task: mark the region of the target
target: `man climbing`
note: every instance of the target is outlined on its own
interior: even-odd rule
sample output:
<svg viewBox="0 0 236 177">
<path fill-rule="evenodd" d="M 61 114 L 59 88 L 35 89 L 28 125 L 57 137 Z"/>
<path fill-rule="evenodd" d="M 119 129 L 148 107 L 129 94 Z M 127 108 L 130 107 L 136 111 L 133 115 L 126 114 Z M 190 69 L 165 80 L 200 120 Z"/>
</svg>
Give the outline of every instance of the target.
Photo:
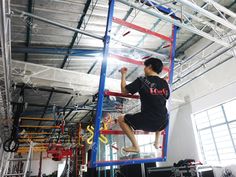
<svg viewBox="0 0 236 177">
<path fill-rule="evenodd" d="M 157 150 L 160 144 L 160 136 L 161 132 L 168 124 L 168 114 L 166 106 L 166 101 L 169 97 L 170 93 L 168 83 L 163 79 L 158 76 L 162 72 L 163 64 L 161 60 L 154 58 L 150 58 L 145 61 L 144 64 L 145 65 L 144 70 L 145 77 L 139 77 L 134 81 L 128 85 L 126 85 L 126 80 L 127 68 L 121 68 L 120 73 L 121 71 L 121 92 L 124 94 L 134 94 L 137 92 L 139 92 L 141 103 L 141 112 L 134 114 L 128 114 L 118 117 L 118 122 L 121 128 L 131 141 L 132 145 L 131 147 L 124 148 L 123 150 L 127 152 L 133 152 L 138 153 L 140 150 L 136 138 L 135 138 L 133 130 L 141 130 L 151 132 L 155 132 L 155 140 L 154 145 Z"/>
</svg>

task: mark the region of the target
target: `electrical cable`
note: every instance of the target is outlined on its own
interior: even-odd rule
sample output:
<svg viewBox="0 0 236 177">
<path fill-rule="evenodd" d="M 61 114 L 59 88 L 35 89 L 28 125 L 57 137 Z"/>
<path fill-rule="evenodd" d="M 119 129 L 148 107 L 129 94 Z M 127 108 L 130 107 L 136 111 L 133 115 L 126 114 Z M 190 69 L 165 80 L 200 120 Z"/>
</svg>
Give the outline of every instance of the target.
<svg viewBox="0 0 236 177">
<path fill-rule="evenodd" d="M 18 150 L 19 146 L 18 136 L 19 128 L 19 122 L 21 121 L 19 121 L 21 114 L 22 113 L 24 108 L 24 104 L 18 104 L 16 110 L 16 111 L 13 116 L 13 125 L 11 134 L 10 138 L 6 140 L 3 144 L 3 147 L 4 151 L 9 152 L 16 152 Z"/>
</svg>

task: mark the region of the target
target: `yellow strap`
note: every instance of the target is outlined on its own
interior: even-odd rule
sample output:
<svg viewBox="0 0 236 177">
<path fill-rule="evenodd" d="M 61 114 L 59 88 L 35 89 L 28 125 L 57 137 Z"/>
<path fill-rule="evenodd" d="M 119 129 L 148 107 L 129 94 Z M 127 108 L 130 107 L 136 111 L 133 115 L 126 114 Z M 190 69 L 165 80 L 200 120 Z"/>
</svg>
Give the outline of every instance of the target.
<svg viewBox="0 0 236 177">
<path fill-rule="evenodd" d="M 87 143 L 90 144 L 92 144 L 93 140 L 94 133 L 94 129 L 93 126 L 88 125 L 87 128 L 87 129 L 91 134 L 89 138 L 87 139 Z M 108 139 L 103 135 L 100 135 L 99 139 L 102 143 L 107 144 L 108 143 Z"/>
<path fill-rule="evenodd" d="M 109 143 L 108 142 L 108 139 L 103 135 L 100 135 L 99 140 L 105 144 Z"/>
<path fill-rule="evenodd" d="M 90 134 L 91 132 L 91 136 L 87 139 L 87 143 L 90 144 L 92 144 L 92 140 L 94 135 L 93 129 L 92 128 L 91 130 L 92 126 L 89 125 L 88 124 L 87 129 L 89 132 Z M 90 127 L 91 127 L 91 128 L 90 128 Z"/>
</svg>

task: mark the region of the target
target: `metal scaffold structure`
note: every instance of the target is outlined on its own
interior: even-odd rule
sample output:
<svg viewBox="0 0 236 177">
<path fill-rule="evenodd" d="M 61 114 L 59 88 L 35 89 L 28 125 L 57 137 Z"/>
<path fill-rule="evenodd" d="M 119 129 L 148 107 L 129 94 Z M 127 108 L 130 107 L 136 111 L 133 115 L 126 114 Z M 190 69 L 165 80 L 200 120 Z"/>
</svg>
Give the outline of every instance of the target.
<svg viewBox="0 0 236 177">
<path fill-rule="evenodd" d="M 204 0 L 204 5 L 199 5 L 199 2 L 183 0 L 173 1 L 169 1 L 167 2 L 162 0 L 158 1 L 143 0 L 139 1 L 134 1 L 130 0 L 128 1 L 118 0 L 118 2 L 125 4 L 131 8 L 139 10 L 141 12 L 145 13 L 169 23 L 174 24 L 184 30 L 192 33 L 195 35 L 200 36 L 213 42 L 208 47 L 209 47 L 213 44 L 217 44 L 224 47 L 235 54 L 235 47 L 230 38 L 234 37 L 234 33 L 236 29 L 235 20 L 235 13 L 216 2 L 211 0 Z M 181 68 L 188 68 L 194 71 L 201 67 L 205 63 L 197 63 L 189 60 L 195 56 L 184 58 L 181 62 L 176 59 L 177 64 L 175 68 L 174 88 L 178 88 L 186 83 L 190 81 L 185 75 L 190 76 Z M 55 26 L 86 35 L 91 36 L 91 35 L 96 39 L 103 39 L 103 36 L 98 35 L 86 32 L 86 31 L 67 26 L 61 23 L 50 20 L 27 12 L 23 12 L 14 8 L 13 11 L 24 16 L 28 16 Z M 19 48 L 15 51 L 22 52 L 42 53 L 46 54 L 53 53 L 61 55 L 65 55 L 67 51 L 62 48 L 52 49 L 54 48 Z M 115 36 L 111 35 L 112 40 L 130 49 L 134 49 L 138 51 L 165 59 L 169 58 L 165 55 L 157 52 L 145 49 L 127 43 L 116 38 Z M 70 49 L 70 55 L 75 56 L 86 55 L 90 53 L 96 54 L 103 52 L 100 50 L 92 50 Z M 171 18 L 174 12 L 178 18 Z M 163 9 L 167 9 L 167 13 L 163 13 Z M 230 7 L 235 3 L 233 2 L 229 7 Z M 167 42 L 163 42 L 163 46 Z M 187 79 L 187 82 L 183 81 Z"/>
<path fill-rule="evenodd" d="M 144 6 L 141 6 L 134 2 L 130 0 L 131 1 L 118 0 L 118 1 L 144 12 L 157 17 L 184 29 L 198 35 L 215 42 L 221 45 L 228 47 L 232 46 L 224 37 L 226 31 L 222 28 L 217 26 L 217 24 L 220 24 L 227 28 L 234 30 L 236 30 L 236 25 L 228 21 L 225 17 L 221 17 L 217 16 L 210 12 L 204 9 L 207 5 L 209 5 L 212 1 L 208 2 L 204 7 L 200 7 L 195 3 L 191 2 L 187 0 L 176 0 L 180 4 L 177 6 L 170 6 L 173 11 L 169 16 L 169 13 L 165 14 L 161 13 L 163 9 L 159 9 L 156 7 L 163 3 L 158 3 L 153 1 L 147 0 L 141 0 L 140 3 L 144 3 L 146 4 L 154 10 L 148 10 L 148 8 Z M 190 10 L 197 11 L 201 16 L 202 14 L 202 18 L 198 17 L 195 17 L 187 12 L 186 12 L 180 7 L 185 7 L 187 6 Z M 179 12 L 181 17 L 182 18 L 176 19 L 171 18 L 171 14 L 175 12 Z M 215 34 L 208 34 L 203 30 L 207 27 L 210 27 L 214 33 Z M 221 8 L 217 7 L 217 10 L 221 11 L 225 12 L 225 8 L 222 10 L 223 6 L 219 5 Z M 198 27 L 200 25 L 195 23 L 197 23 L 204 24 L 204 26 L 199 29 Z M 209 22 L 209 19 L 213 21 L 214 22 Z M 172 0 L 171 2 L 169 2 L 171 5 Z M 187 21 L 188 23 L 185 22 Z"/>
<path fill-rule="evenodd" d="M 13 152 L 9 153 L 8 154 L 5 160 L 6 160 L 6 163 L 3 162 L 3 159 L 1 163 L 0 174 L 2 177 L 9 176 L 20 176 L 25 177 L 30 176 L 31 168 L 31 162 L 33 154 L 33 150 L 34 146 L 33 142 L 30 142 L 29 145 L 30 146 L 28 150 L 28 152 L 26 158 L 24 158 L 20 155 L 16 153 Z M 2 158 L 5 158 L 3 155 Z"/>
<path fill-rule="evenodd" d="M 11 84 L 11 19 L 9 18 L 11 14 L 10 5 L 10 0 L 1 0 L 0 3 L 0 34 L 1 46 L 0 67 L 0 117 L 1 123 L 0 127 L 1 133 L 1 138 L 3 142 L 8 135 L 10 131 L 11 127 L 11 104 L 10 106 L 11 96 L 10 90 Z"/>
<path fill-rule="evenodd" d="M 108 130 L 101 131 L 100 128 L 104 110 L 104 96 L 127 97 L 130 99 L 135 99 L 140 98 L 137 96 L 123 95 L 114 91 L 106 91 L 106 89 L 119 88 L 117 80 L 108 78 L 107 68 L 109 57 L 124 62 L 133 64 L 137 66 L 143 66 L 143 61 L 134 59 L 127 55 L 122 56 L 109 50 L 111 41 L 121 45 L 129 50 L 136 50 L 143 54 L 159 58 L 165 63 L 164 72 L 170 86 L 174 91 L 192 80 L 191 74 L 201 67 L 219 56 L 223 53 L 231 51 L 231 55 L 228 59 L 235 57 L 235 48 L 236 14 L 212 0 L 202 0 L 205 2 L 204 6 L 200 6 L 193 1 L 184 0 L 166 1 L 162 0 L 158 1 L 144 0 L 134 1 L 136 0 L 117 0 L 117 3 L 124 5 L 170 24 L 171 28 L 171 32 L 170 36 L 164 35 L 153 30 L 138 25 L 119 18 L 114 17 L 115 4 L 115 0 L 109 0 L 105 35 L 103 36 L 77 28 L 71 27 L 31 13 L 22 11 L 17 9 L 13 9 L 14 13 L 22 16 L 31 18 L 75 33 L 72 42 L 68 50 L 63 48 L 18 48 L 15 50 L 26 52 L 63 55 L 66 55 L 60 68 L 61 69 L 44 66 L 37 66 L 35 64 L 18 61 L 13 62 L 15 68 L 17 68 L 21 71 L 27 68 L 29 73 L 33 73 L 32 76 L 23 76 L 25 80 L 35 78 L 38 82 L 41 78 L 43 84 L 58 83 L 58 86 L 66 86 L 71 89 L 80 87 L 80 90 L 86 91 L 90 93 L 96 92 L 98 87 L 98 98 L 96 107 L 90 111 L 96 110 L 94 133 L 92 148 L 92 155 L 90 163 L 90 167 L 98 167 L 156 162 L 165 162 L 167 159 L 169 126 L 163 131 L 162 151 L 160 157 L 111 160 L 106 161 L 99 159 L 99 149 L 102 148 L 99 143 L 100 135 L 108 137 L 110 144 L 110 150 L 112 155 L 112 137 L 125 134 L 120 131 Z M 0 142 L 5 140 L 11 128 L 11 94 L 10 90 L 11 84 L 11 19 L 10 0 L 0 0 L 1 15 L 0 22 L 1 47 L 0 74 L 0 118 L 3 122 L 1 130 L 4 130 L 5 134 L 1 133 L 2 137 Z M 189 61 L 191 57 L 184 59 L 180 62 L 176 57 L 176 46 L 177 34 L 180 28 L 211 41 L 210 45 L 215 44 L 219 45 L 221 48 L 218 52 L 210 54 L 205 58 L 204 62 L 192 62 L 184 70 L 181 66 Z M 112 33 L 112 25 L 113 23 L 162 40 L 162 45 L 159 47 L 165 47 L 169 49 L 169 55 L 161 53 L 156 50 L 154 51 L 142 48 L 137 45 L 132 45 L 121 40 Z M 61 73 L 68 59 L 69 55 L 74 56 L 87 55 L 92 54 L 101 54 L 103 56 L 100 73 L 100 78 L 94 75 L 89 78 L 85 78 L 87 74 L 90 74 L 91 69 L 86 74 L 82 73 L 63 70 L 64 74 L 71 75 L 70 80 L 64 79 L 67 77 L 61 77 Z M 103 42 L 103 50 L 93 50 L 73 49 L 73 45 L 78 34 Z M 61 126 L 52 126 L 44 125 L 40 126 L 30 125 L 22 125 L 18 128 L 36 128 L 59 129 Z M 52 90 L 43 114 L 41 117 L 46 120 L 44 116 L 53 92 Z M 214 7 L 219 16 L 207 10 L 208 6 Z M 72 82 L 86 83 L 87 85 L 80 85 Z M 83 106 L 81 109 L 91 109 L 90 107 Z M 99 84 L 95 85 L 95 81 L 99 79 Z M 6 156 L 2 149 L 2 157 Z M 44 78 L 42 77 L 50 76 L 50 78 Z M 0 162 L 3 164 L 5 158 Z M 68 177 L 70 172 L 68 167 Z M 95 66 L 95 62 L 91 68 Z M 34 71 L 36 67 L 38 71 Z"/>
<path fill-rule="evenodd" d="M 215 44 L 226 48 L 228 52 L 232 51 L 235 57 L 235 46 L 231 39 L 235 37 L 234 33 L 236 29 L 235 20 L 235 13 L 228 9 L 234 4 L 234 2 L 227 8 L 212 0 L 194 1 L 183 0 L 171 1 L 158 0 L 158 1 L 143 0 L 137 1 L 129 0 L 127 1 L 119 0 L 117 1 L 123 3 L 132 8 L 151 15 L 168 23 L 174 24 L 184 30 L 192 33 L 195 35 L 200 36 L 213 42 L 207 46 L 207 48 Z M 173 88 L 175 89 L 179 88 L 189 82 L 192 77 L 190 73 L 196 74 L 195 71 L 205 64 L 213 60 L 207 58 L 215 57 L 215 55 L 210 56 L 200 62 L 195 62 L 191 59 L 198 54 L 205 51 L 198 51 L 195 55 L 185 58 L 181 61 L 176 59 L 177 64 L 175 68 L 175 75 Z M 84 31 L 70 27 L 65 25 L 30 13 L 24 12 L 14 9 L 14 11 L 19 13 L 23 16 L 28 16 L 44 22 L 49 23 L 55 26 L 70 30 L 78 33 L 91 35 Z M 45 53 L 54 53 L 62 55 L 66 55 L 66 49 L 58 48 L 56 50 L 51 48 L 19 48 L 14 50 L 20 52 Z M 134 49 L 157 57 L 167 59 L 168 57 L 155 51 L 144 49 L 129 44 L 116 38 L 115 36 L 111 36 L 112 40 L 130 49 Z M 90 50 L 70 49 L 70 56 L 79 56 L 82 54 L 87 54 L 91 52 L 95 54 L 103 52 L 100 50 Z M 97 39 L 102 39 L 103 37 L 95 34 L 91 34 Z M 178 18 L 173 20 L 172 13 L 175 13 Z M 163 9 L 168 9 L 168 13 L 163 13 Z M 187 68 L 188 72 L 181 68 Z M 163 46 L 167 42 L 163 42 Z M 156 8 L 159 6 L 163 8 Z M 170 11 L 171 8 L 172 14 Z"/>
</svg>

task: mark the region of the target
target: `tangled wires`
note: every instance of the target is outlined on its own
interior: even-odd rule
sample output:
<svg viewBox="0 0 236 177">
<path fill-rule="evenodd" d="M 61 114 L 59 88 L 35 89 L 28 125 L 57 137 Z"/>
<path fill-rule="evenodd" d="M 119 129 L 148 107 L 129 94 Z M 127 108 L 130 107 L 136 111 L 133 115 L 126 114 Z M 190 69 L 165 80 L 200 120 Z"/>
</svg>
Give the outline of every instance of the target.
<svg viewBox="0 0 236 177">
<path fill-rule="evenodd" d="M 22 104 L 17 104 L 17 107 L 15 112 L 13 116 L 13 123 L 12 130 L 10 138 L 6 140 L 3 144 L 3 147 L 4 151 L 9 152 L 16 152 L 18 150 L 19 144 L 18 138 L 19 126 L 19 122 L 20 116 L 23 111 L 24 105 Z"/>
</svg>

